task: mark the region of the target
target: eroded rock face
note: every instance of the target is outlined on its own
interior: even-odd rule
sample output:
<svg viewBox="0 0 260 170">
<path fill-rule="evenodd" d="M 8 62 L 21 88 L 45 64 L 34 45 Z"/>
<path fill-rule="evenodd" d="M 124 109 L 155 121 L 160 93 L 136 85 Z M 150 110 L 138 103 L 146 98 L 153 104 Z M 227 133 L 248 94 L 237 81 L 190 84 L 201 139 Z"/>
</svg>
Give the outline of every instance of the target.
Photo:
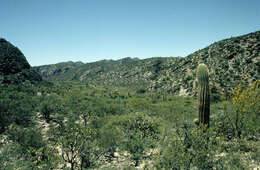
<svg viewBox="0 0 260 170">
<path fill-rule="evenodd" d="M 22 52 L 16 47 L 4 39 L 0 37 L 0 84 L 15 84 L 23 82 L 27 80 L 33 83 L 38 82 L 42 80 L 41 76 L 33 70 L 32 71 L 31 67 Z"/>
</svg>

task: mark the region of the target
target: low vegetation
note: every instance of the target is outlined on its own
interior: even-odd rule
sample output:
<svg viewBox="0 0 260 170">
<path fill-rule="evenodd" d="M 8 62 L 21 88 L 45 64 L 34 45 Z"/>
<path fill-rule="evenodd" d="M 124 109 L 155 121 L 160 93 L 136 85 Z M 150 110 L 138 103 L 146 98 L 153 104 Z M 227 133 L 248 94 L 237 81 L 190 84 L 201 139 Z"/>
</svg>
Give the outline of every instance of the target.
<svg viewBox="0 0 260 170">
<path fill-rule="evenodd" d="M 211 105 L 210 128 L 203 125 L 198 126 L 193 123 L 193 119 L 198 117 L 198 99 L 194 97 L 182 97 L 169 94 L 148 92 L 141 89 L 135 90 L 124 88 L 103 87 L 92 84 L 83 84 L 74 82 L 51 85 L 13 85 L 1 87 L 0 108 L 1 113 L 0 122 L 1 132 L 0 155 L 0 164 L 3 169 L 113 169 L 196 169 L 248 169 L 259 166 L 260 148 L 259 136 L 260 132 L 259 124 L 260 90 L 260 82 L 256 81 L 247 85 L 244 80 L 234 90 L 230 100 L 225 100 L 222 93 L 218 93 L 220 100 L 211 99 Z"/>
</svg>

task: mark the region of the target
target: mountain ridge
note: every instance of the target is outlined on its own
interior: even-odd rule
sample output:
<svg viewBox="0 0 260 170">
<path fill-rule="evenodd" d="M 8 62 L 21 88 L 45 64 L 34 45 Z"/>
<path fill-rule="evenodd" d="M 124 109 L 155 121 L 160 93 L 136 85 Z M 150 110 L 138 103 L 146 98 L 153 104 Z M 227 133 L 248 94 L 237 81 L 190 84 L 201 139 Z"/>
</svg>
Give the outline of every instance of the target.
<svg viewBox="0 0 260 170">
<path fill-rule="evenodd" d="M 82 64 L 65 71 L 61 69 L 58 74 L 50 74 L 55 71 L 56 64 L 52 65 L 35 67 L 33 68 L 46 79 L 53 81 L 75 81 L 88 82 L 114 86 L 133 86 L 138 88 L 141 87 L 148 90 L 163 91 L 176 94 L 185 95 L 196 94 L 196 69 L 199 63 L 204 63 L 209 67 L 211 85 L 212 87 L 219 86 L 222 91 L 233 89 L 246 74 L 249 81 L 259 80 L 260 78 L 259 70 L 260 66 L 260 31 L 256 31 L 245 35 L 225 39 L 212 44 L 185 57 L 157 57 L 145 59 L 125 58 L 118 60 L 103 60 L 91 63 Z M 47 73 L 51 73 L 47 76 L 43 75 Z"/>
</svg>

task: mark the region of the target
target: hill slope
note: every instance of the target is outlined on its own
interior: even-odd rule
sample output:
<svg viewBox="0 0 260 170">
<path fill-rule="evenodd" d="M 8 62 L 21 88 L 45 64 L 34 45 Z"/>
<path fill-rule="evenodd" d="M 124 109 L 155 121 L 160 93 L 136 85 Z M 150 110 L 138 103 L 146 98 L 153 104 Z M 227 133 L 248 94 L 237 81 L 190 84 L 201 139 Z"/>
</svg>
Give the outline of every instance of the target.
<svg viewBox="0 0 260 170">
<path fill-rule="evenodd" d="M 169 92 L 177 94 L 194 94 L 196 86 L 195 80 L 196 76 L 196 69 L 199 63 L 205 63 L 209 68 L 211 81 L 212 85 L 218 84 L 222 90 L 233 88 L 246 74 L 249 81 L 260 79 L 260 31 L 249 34 L 233 38 L 226 39 L 215 43 L 184 58 L 179 57 L 159 58 L 151 58 L 142 60 L 129 58 L 125 58 L 117 61 L 111 60 L 104 60 L 92 63 L 82 64 L 78 65 L 67 71 L 57 71 L 62 68 L 58 66 L 61 64 L 36 67 L 35 70 L 44 76 L 47 80 L 58 81 L 79 81 L 104 84 L 104 85 L 121 86 L 129 86 L 142 87 L 151 90 L 157 90 Z"/>
<path fill-rule="evenodd" d="M 96 62 L 84 64 L 74 68 L 70 70 L 63 74 L 64 71 L 56 71 L 58 70 L 62 70 L 65 68 L 60 67 L 60 63 L 58 64 L 43 66 L 35 67 L 36 71 L 43 75 L 49 75 L 48 77 L 44 76 L 47 80 L 56 81 L 84 81 L 94 83 L 98 83 L 107 85 L 126 86 L 137 86 L 141 85 L 146 87 L 154 80 L 159 76 L 161 71 L 170 67 L 172 63 L 176 63 L 181 58 L 175 58 L 151 58 L 142 60 L 135 58 L 126 58 L 114 61 L 115 60 L 104 60 Z M 55 74 L 50 74 L 53 72 Z"/>
<path fill-rule="evenodd" d="M 240 80 L 247 74 L 249 81 L 258 80 L 260 79 L 260 31 L 257 32 L 233 38 L 223 40 L 215 43 L 184 58 L 178 63 L 176 68 L 171 68 L 156 81 L 152 87 L 152 88 L 157 87 L 163 88 L 169 90 L 172 88 L 175 92 L 181 91 L 189 93 L 193 93 L 196 86 L 195 81 L 196 69 L 199 63 L 204 63 L 208 66 L 210 73 L 210 80 L 213 86 L 217 83 L 222 89 L 222 90 L 226 89 L 228 90 L 232 88 L 237 85 Z M 163 80 L 167 79 L 169 79 L 166 84 Z"/>
<path fill-rule="evenodd" d="M 15 84 L 23 82 L 27 80 L 33 83 L 33 82 L 37 82 L 42 80 L 40 75 L 32 69 L 31 68 L 25 57 L 19 49 L 4 39 L 0 38 L 0 84 Z"/>
<path fill-rule="evenodd" d="M 50 65 L 46 65 L 35 67 L 34 66 L 34 70 L 38 72 L 42 77 L 44 79 L 53 79 L 57 76 L 64 74 L 74 68 L 84 64 L 85 63 L 79 62 L 74 62 L 70 61 L 68 62 L 64 62 L 56 64 Z"/>
</svg>

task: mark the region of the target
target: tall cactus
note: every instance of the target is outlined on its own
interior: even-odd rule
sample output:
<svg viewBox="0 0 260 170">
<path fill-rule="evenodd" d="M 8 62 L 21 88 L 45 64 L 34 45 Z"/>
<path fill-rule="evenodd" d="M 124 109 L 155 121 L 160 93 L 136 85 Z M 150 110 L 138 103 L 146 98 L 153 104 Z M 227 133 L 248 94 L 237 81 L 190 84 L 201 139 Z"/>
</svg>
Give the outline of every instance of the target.
<svg viewBox="0 0 260 170">
<path fill-rule="evenodd" d="M 203 124 L 209 127 L 209 123 L 210 107 L 210 102 L 209 85 L 209 78 L 208 69 L 206 65 L 204 64 L 199 64 L 198 68 L 197 69 L 197 76 L 199 87 L 199 124 Z"/>
</svg>

